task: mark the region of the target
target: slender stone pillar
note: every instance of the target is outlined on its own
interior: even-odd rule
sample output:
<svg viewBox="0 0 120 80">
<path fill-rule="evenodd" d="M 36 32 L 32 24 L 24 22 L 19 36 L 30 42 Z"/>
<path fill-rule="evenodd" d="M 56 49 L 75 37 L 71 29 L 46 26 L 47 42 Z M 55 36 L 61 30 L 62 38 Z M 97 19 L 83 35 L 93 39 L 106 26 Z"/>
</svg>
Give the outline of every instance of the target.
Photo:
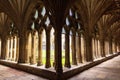
<svg viewBox="0 0 120 80">
<path fill-rule="evenodd" d="M 1 58 L 1 38 L 0 40 L 0 60 Z"/>
<path fill-rule="evenodd" d="M 29 51 L 28 45 L 29 47 L 29 43 L 28 39 L 29 41 L 28 37 L 29 39 L 29 35 L 26 39 L 27 43 L 26 41 L 26 48 L 25 59 L 25 63 L 29 63 L 29 54 L 28 51 L 29 53 L 28 49 Z"/>
<path fill-rule="evenodd" d="M 102 57 L 105 57 L 105 45 L 104 40 L 100 40 L 100 44 L 101 54 Z"/>
<path fill-rule="evenodd" d="M 57 32 L 55 29 L 55 67 L 57 76 L 57 80 L 62 80 L 61 78 L 63 73 L 62 64 L 62 55 L 61 42 L 61 30 L 57 29 Z M 59 78 L 60 78 L 61 79 L 59 79 Z"/>
<path fill-rule="evenodd" d="M 26 46 L 26 41 L 27 43 L 26 38 L 27 38 L 26 31 L 24 30 L 20 30 L 19 33 L 19 54 L 18 63 L 25 63 L 25 58 Z"/>
<path fill-rule="evenodd" d="M 119 42 L 118 49 L 120 53 L 120 44 Z"/>
<path fill-rule="evenodd" d="M 97 39 L 95 39 L 95 56 L 96 60 L 98 57 L 97 46 Z"/>
<path fill-rule="evenodd" d="M 6 51 L 6 60 L 10 59 L 9 58 L 9 37 L 7 40 Z"/>
<path fill-rule="evenodd" d="M 85 40 L 82 34 L 81 35 L 81 50 L 82 60 L 83 64 L 86 60 L 85 55 L 86 54 L 85 51 L 85 41 L 83 40 Z"/>
<path fill-rule="evenodd" d="M 85 39 L 86 43 L 86 61 L 89 62 L 93 61 L 92 46 L 92 38 L 90 34 L 89 33 L 86 37 L 86 41 Z"/>
<path fill-rule="evenodd" d="M 117 43 L 115 41 L 115 54 L 117 51 Z"/>
<path fill-rule="evenodd" d="M 28 52 L 29 48 L 29 32 L 27 32 L 26 37 L 26 44 L 25 48 L 26 46 L 25 50 L 26 48 L 25 53 L 25 63 L 29 63 L 30 59 L 29 61 L 29 52 L 28 54 L 29 50 Z M 32 44 L 33 44 L 33 43 L 32 42 Z"/>
<path fill-rule="evenodd" d="M 78 35 L 76 38 L 76 49 L 77 59 L 78 63 L 82 63 L 82 62 L 81 49 L 81 34 L 79 32 Z"/>
<path fill-rule="evenodd" d="M 70 50 L 69 41 L 70 43 L 69 36 L 69 30 L 66 30 L 65 39 L 65 67 L 71 68 L 69 67 L 71 67 L 70 62 Z"/>
<path fill-rule="evenodd" d="M 16 40 L 16 63 L 18 61 L 19 55 L 19 39 L 17 35 Z"/>
<path fill-rule="evenodd" d="M 10 61 L 12 57 L 11 50 L 11 36 L 10 38 L 9 42 L 10 40 L 9 47 L 9 59 Z"/>
<path fill-rule="evenodd" d="M 112 42 L 113 46 L 112 47 L 113 53 L 115 53 L 115 46 L 114 41 Z"/>
<path fill-rule="evenodd" d="M 107 48 L 106 46 L 107 50 L 107 55 L 109 55 L 109 42 L 107 40 Z"/>
<path fill-rule="evenodd" d="M 94 41 L 95 43 L 94 38 L 92 38 L 92 50 L 94 60 L 95 58 L 95 46 Z"/>
<path fill-rule="evenodd" d="M 50 30 L 47 30 L 46 33 L 46 62 L 45 67 L 47 68 L 51 67 L 50 58 Z"/>
<path fill-rule="evenodd" d="M 100 40 L 98 40 L 98 53 L 100 58 L 101 58 L 100 47 Z"/>
<path fill-rule="evenodd" d="M 42 64 L 42 31 L 38 31 L 38 61 L 37 66 L 41 66 Z"/>
<path fill-rule="evenodd" d="M 96 38 L 96 49 L 97 55 L 96 53 L 98 59 L 99 57 L 98 46 L 98 40 Z"/>
<path fill-rule="evenodd" d="M 2 37 L 1 42 L 1 59 L 5 59 L 6 53 L 6 45 L 7 43 L 6 38 Z"/>
<path fill-rule="evenodd" d="M 14 59 L 13 58 L 13 37 L 11 37 L 11 51 L 10 60 Z"/>
<path fill-rule="evenodd" d="M 15 53 L 14 57 L 14 61 L 16 61 L 16 55 L 17 51 L 16 53 L 17 45 L 16 47 L 17 43 L 17 37 L 15 35 L 15 42 L 14 47 L 15 45 L 14 49 L 14 53 Z"/>
<path fill-rule="evenodd" d="M 32 44 L 31 57 L 31 64 L 35 64 L 36 63 L 36 59 L 35 48 L 35 32 L 32 32 Z"/>
<path fill-rule="evenodd" d="M 73 65 L 77 65 L 76 52 L 76 34 L 77 33 L 73 32 L 72 39 L 72 63 Z"/>
<path fill-rule="evenodd" d="M 96 59 L 96 39 L 94 37 L 94 59 Z"/>
<path fill-rule="evenodd" d="M 15 61 L 15 36 L 13 36 L 12 39 L 12 61 Z"/>
<path fill-rule="evenodd" d="M 112 39 L 110 39 L 109 42 L 109 50 L 110 54 L 113 54 L 112 49 Z"/>
</svg>

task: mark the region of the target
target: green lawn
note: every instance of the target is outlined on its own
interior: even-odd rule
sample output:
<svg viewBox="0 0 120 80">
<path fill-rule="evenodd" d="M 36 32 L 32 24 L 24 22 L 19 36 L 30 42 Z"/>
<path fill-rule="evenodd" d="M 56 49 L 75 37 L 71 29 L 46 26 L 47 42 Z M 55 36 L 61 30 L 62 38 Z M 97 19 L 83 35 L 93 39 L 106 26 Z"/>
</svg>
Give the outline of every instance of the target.
<svg viewBox="0 0 120 80">
<path fill-rule="evenodd" d="M 42 53 L 42 61 L 44 65 L 46 62 L 46 50 L 43 50 Z M 54 59 L 54 50 L 51 50 L 51 60 L 50 58 L 51 62 L 51 65 L 53 65 Z M 65 63 L 65 51 L 62 51 L 62 65 L 66 64 Z M 70 61 L 71 63 L 71 58 Z M 70 55 L 70 57 L 71 57 L 71 56 Z"/>
</svg>

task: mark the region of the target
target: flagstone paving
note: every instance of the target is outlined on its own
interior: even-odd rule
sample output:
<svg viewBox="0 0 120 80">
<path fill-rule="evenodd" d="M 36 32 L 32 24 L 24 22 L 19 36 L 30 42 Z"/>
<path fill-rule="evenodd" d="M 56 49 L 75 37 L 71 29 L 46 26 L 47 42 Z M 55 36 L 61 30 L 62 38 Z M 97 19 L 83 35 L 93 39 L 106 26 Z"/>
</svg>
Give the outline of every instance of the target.
<svg viewBox="0 0 120 80">
<path fill-rule="evenodd" d="M 120 55 L 118 56 L 113 58 L 107 61 L 100 64 L 85 71 L 67 80 L 120 80 Z"/>
<path fill-rule="evenodd" d="M 118 57 L 115 57 L 112 59 L 102 63 L 83 72 L 73 77 L 68 79 L 69 80 L 120 80 L 120 56 L 116 56 Z M 27 72 L 17 70 L 3 65 L 0 65 L 0 80 L 49 80 L 44 78 L 43 78 L 39 76 L 34 75 L 29 73 L 25 73 Z"/>
<path fill-rule="evenodd" d="M 46 79 L 41 77 L 31 74 L 21 71 L 11 68 L 6 66 L 0 65 L 0 80 L 48 80 Z"/>
</svg>

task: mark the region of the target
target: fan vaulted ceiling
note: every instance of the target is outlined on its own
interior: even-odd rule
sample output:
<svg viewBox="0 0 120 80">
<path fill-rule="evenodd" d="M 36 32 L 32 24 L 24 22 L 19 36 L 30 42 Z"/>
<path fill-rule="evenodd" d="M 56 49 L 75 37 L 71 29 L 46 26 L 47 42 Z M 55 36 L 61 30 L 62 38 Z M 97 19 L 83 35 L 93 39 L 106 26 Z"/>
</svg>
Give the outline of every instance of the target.
<svg viewBox="0 0 120 80">
<path fill-rule="evenodd" d="M 96 23 L 100 23 L 98 24 L 101 25 L 101 29 L 105 29 L 109 31 L 106 31 L 110 34 L 110 31 L 108 30 L 113 30 L 113 32 L 111 32 L 115 37 L 120 37 L 120 5 L 120 0 L 75 0 L 77 1 L 71 0 L 39 0 L 0 0 L 0 12 L 4 12 L 6 14 L 10 17 L 12 21 L 18 23 L 24 20 L 21 20 L 27 17 L 26 16 L 30 15 L 31 12 L 32 14 L 32 10 L 33 6 L 37 4 L 37 2 L 43 2 L 48 9 L 52 12 L 55 13 L 54 11 L 58 9 L 56 8 L 60 8 L 64 13 L 65 15 L 66 11 L 65 10 L 69 9 L 71 7 L 77 11 L 81 18 L 80 19 L 80 20 L 82 23 L 86 28 L 86 29 L 89 28 L 91 31 L 96 24 Z M 0 15 L 0 31 L 1 31 L 3 23 L 6 23 L 6 18 L 4 14 L 2 13 Z M 88 26 L 89 26 L 91 27 L 87 27 Z M 48 4 L 50 5 L 47 5 Z M 120 42 L 120 39 L 119 40 Z"/>
</svg>

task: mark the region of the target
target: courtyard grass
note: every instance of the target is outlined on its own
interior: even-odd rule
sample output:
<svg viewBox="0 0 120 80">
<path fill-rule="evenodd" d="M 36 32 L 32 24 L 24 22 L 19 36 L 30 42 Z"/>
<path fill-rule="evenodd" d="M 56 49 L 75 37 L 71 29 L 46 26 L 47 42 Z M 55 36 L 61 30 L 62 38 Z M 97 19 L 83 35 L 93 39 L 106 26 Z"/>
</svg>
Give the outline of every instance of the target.
<svg viewBox="0 0 120 80">
<path fill-rule="evenodd" d="M 46 50 L 42 50 L 42 62 L 44 66 L 46 62 Z M 55 57 L 54 50 L 51 50 L 50 61 L 52 66 L 53 66 L 54 60 L 54 55 Z M 65 51 L 62 51 L 62 64 L 64 67 L 65 61 Z M 70 57 L 70 63 L 71 61 L 71 55 Z M 36 59 L 37 59 L 37 58 L 36 57 Z"/>
</svg>

